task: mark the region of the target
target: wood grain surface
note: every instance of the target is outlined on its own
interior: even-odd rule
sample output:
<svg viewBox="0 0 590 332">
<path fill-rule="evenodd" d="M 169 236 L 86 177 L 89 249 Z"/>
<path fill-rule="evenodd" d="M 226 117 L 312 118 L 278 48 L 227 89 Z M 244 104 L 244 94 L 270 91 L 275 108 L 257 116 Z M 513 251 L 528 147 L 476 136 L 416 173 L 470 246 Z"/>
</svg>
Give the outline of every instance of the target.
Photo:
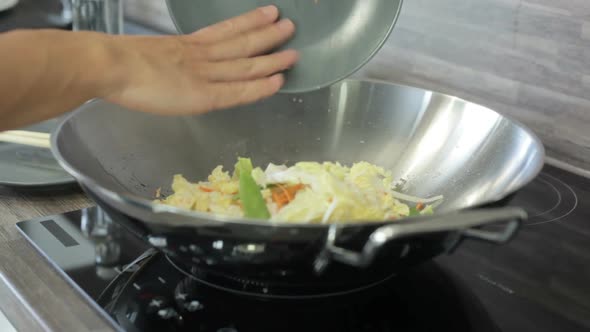
<svg viewBox="0 0 590 332">
<path fill-rule="evenodd" d="M 59 191 L 21 191 L 0 187 L 0 308 L 19 331 L 111 331 L 109 325 L 101 318 L 95 312 L 80 295 L 65 282 L 20 234 L 15 226 L 16 221 L 31 219 L 39 216 L 57 214 L 86 207 L 92 204 L 81 191 L 74 189 Z"/>
</svg>

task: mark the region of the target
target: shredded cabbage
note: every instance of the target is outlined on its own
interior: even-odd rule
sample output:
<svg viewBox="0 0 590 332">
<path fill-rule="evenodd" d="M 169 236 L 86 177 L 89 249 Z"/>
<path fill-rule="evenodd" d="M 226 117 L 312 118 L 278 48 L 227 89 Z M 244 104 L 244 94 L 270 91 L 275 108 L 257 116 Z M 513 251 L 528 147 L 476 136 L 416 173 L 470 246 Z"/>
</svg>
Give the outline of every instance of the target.
<svg viewBox="0 0 590 332">
<path fill-rule="evenodd" d="M 394 191 L 392 173 L 380 167 L 364 161 L 353 164 L 349 167 L 333 162 L 299 162 L 290 167 L 283 165 L 268 164 L 265 170 L 258 167 L 252 168 L 250 160 L 241 158 L 240 163 L 247 166 L 240 170 L 236 169 L 232 177 L 219 166 L 214 169 L 206 182 L 191 183 L 180 175 L 175 175 L 172 186 L 173 195 L 155 202 L 193 210 L 237 217 L 244 217 L 243 203 L 238 192 L 240 187 L 239 178 L 240 171 L 249 170 L 253 180 L 252 184 L 259 186 L 260 192 L 270 214 L 270 220 L 277 222 L 310 223 L 343 223 L 347 222 L 395 220 L 418 214 L 431 214 L 436 203 L 442 200 L 442 196 L 421 198 Z M 406 203 L 414 203 L 412 207 Z"/>
</svg>

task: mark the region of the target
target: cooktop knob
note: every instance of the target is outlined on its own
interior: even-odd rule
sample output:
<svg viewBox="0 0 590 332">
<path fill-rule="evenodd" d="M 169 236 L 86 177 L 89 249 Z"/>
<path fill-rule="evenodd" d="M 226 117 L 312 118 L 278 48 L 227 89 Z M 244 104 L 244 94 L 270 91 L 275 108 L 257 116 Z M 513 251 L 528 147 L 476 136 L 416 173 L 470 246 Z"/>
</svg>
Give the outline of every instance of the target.
<svg viewBox="0 0 590 332">
<path fill-rule="evenodd" d="M 184 308 L 186 310 L 189 312 L 195 312 L 203 309 L 204 307 L 199 301 L 195 300 L 191 301 L 189 301 L 185 303 Z"/>
<path fill-rule="evenodd" d="M 176 285 L 174 297 L 178 307 L 187 312 L 193 313 L 205 309 L 201 299 L 197 298 L 198 294 L 197 288 L 197 284 L 190 278 L 185 278 Z"/>
<path fill-rule="evenodd" d="M 153 298 L 147 303 L 147 307 L 146 312 L 149 314 L 156 314 L 160 315 L 159 312 L 164 309 L 169 308 L 169 302 L 166 298 L 161 296 L 158 296 Z"/>
<path fill-rule="evenodd" d="M 175 309 L 174 309 L 170 307 L 166 307 L 168 308 L 164 308 L 157 311 L 157 316 L 162 319 L 167 320 L 175 318 L 179 315 L 178 314 Z"/>
</svg>

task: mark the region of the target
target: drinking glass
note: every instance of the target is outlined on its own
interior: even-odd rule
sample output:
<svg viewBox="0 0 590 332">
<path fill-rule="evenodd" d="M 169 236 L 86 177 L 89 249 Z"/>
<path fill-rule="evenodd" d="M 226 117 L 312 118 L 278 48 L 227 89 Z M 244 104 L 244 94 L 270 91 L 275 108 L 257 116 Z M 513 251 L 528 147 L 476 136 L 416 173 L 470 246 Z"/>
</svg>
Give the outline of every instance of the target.
<svg viewBox="0 0 590 332">
<path fill-rule="evenodd" d="M 123 0 L 62 0 L 62 4 L 65 1 L 71 1 L 71 7 L 74 31 L 86 30 L 95 31 L 111 34 L 123 34 L 123 26 L 124 22 L 123 9 Z"/>
<path fill-rule="evenodd" d="M 71 0 L 61 0 L 61 11 L 59 14 L 53 13 L 48 14 L 48 18 L 50 22 L 58 26 L 66 26 L 72 24 L 72 7 Z"/>
</svg>

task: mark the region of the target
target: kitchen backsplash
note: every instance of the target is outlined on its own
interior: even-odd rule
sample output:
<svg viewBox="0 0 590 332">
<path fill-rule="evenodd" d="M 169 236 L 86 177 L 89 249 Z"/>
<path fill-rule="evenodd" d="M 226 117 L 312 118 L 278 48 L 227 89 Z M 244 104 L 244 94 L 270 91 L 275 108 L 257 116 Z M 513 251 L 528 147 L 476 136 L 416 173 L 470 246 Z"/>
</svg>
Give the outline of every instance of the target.
<svg viewBox="0 0 590 332">
<path fill-rule="evenodd" d="M 535 131 L 543 140 L 549 156 L 590 171 L 590 1 L 586 0 L 435 0 L 405 0 L 401 15 L 394 31 L 383 49 L 356 76 L 385 80 L 444 92 L 482 104 L 522 122 Z M 163 0 L 128 0 L 128 12 L 131 17 L 169 32 L 175 31 Z"/>
</svg>

